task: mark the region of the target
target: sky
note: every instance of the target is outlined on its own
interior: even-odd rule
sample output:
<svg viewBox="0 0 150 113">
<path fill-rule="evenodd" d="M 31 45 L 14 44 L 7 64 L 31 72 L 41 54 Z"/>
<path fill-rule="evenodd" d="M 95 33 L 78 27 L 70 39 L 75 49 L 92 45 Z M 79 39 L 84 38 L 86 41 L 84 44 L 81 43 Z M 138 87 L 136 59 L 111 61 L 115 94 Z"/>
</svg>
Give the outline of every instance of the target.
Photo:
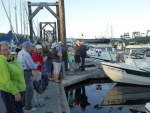
<svg viewBox="0 0 150 113">
<path fill-rule="evenodd" d="M 150 30 L 150 0 L 64 0 L 65 8 L 65 13 L 66 33 L 66 37 L 69 38 L 71 37 L 76 38 L 92 38 L 107 37 L 105 38 L 112 37 L 118 38 L 123 34 L 128 32 L 131 37 L 132 37 L 132 32 L 135 32 L 146 33 L 146 30 Z M 56 18 L 44 8 L 33 18 L 34 20 L 33 24 L 35 33 L 39 36 L 39 30 L 38 28 L 39 22 L 56 22 Z M 9 13 L 8 2 L 9 0 L 1 0 L 0 3 L 0 32 L 2 32 L 7 33 L 10 29 L 9 21 L 8 20 L 1 1 L 3 1 L 7 11 L 7 13 Z M 13 28 L 15 33 L 17 32 L 16 27 L 15 13 L 14 6 L 14 2 L 15 0 L 10 0 L 10 5 L 11 4 L 10 8 L 11 20 Z M 21 33 L 21 19 L 20 13 L 20 0 L 16 0 L 17 7 L 17 19 L 18 33 Z M 58 0 L 22 0 L 22 1 L 26 2 L 30 1 L 32 3 L 45 2 L 54 3 L 58 1 Z M 26 18 L 24 22 L 23 27 L 28 24 L 27 18 Z M 53 6 L 49 7 L 55 12 L 56 12 L 56 8 Z M 22 33 L 28 34 L 27 30 L 22 29 Z M 48 25 L 45 29 L 50 30 L 51 29 Z M 32 7 L 32 11 L 34 11 L 36 7 Z M 26 6 L 27 10 L 28 10 L 27 4 Z M 27 27 L 24 28 L 27 29 Z M 83 36 L 80 35 L 83 34 Z M 27 17 L 26 15 L 24 16 Z"/>
</svg>

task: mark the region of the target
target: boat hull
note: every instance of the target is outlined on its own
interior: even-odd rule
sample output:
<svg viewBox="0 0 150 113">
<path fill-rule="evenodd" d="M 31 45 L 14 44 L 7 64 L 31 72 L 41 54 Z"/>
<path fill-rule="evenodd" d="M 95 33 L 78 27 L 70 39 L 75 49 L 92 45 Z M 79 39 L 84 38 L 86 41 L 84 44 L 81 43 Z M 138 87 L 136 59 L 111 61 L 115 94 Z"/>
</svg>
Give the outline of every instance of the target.
<svg viewBox="0 0 150 113">
<path fill-rule="evenodd" d="M 104 63 L 102 63 L 102 68 L 103 66 L 104 71 L 110 79 L 114 81 L 114 82 L 125 83 L 140 85 L 148 85 L 149 87 L 150 83 L 150 73 L 148 72 L 143 71 L 137 68 L 136 70 L 134 66 L 134 70 L 132 66 L 128 66 L 128 68 L 124 67 L 122 66 L 124 65 L 119 65 L 117 66 L 111 65 Z M 139 74 L 139 75 L 136 74 L 140 73 Z"/>
</svg>

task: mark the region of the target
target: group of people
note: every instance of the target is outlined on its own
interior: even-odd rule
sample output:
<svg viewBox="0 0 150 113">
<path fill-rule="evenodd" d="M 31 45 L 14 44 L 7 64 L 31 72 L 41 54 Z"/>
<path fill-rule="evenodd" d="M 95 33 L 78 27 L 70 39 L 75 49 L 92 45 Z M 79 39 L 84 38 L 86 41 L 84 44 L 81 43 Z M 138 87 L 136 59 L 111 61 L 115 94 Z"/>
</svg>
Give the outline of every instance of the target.
<svg viewBox="0 0 150 113">
<path fill-rule="evenodd" d="M 71 51 L 72 50 L 68 49 L 68 58 L 70 70 L 71 70 L 71 68 L 75 70 L 76 71 L 81 70 L 81 72 L 84 72 L 85 70 L 85 59 L 87 56 L 87 52 L 85 52 L 89 49 L 88 48 L 84 43 L 85 42 L 82 42 L 78 40 L 77 40 L 73 48 L 74 50 L 74 55 L 73 53 L 74 57 L 74 63 L 73 61 L 73 57 L 71 53 Z M 75 63 L 75 65 L 72 64 Z M 81 65 L 80 63 L 81 61 Z"/>
<path fill-rule="evenodd" d="M 33 47 L 33 44 L 28 41 L 25 41 L 22 45 L 22 49 L 18 49 L 17 52 L 17 57 L 11 56 L 11 48 L 8 42 L 0 42 L 0 65 L 1 69 L 0 74 L 0 84 L 1 96 L 6 108 L 7 112 L 8 113 L 23 113 L 23 106 L 25 112 L 30 112 L 38 110 L 32 106 L 32 101 L 34 93 L 34 89 L 33 82 L 34 80 L 38 80 L 37 81 L 41 79 L 43 74 L 45 74 L 48 76 L 49 80 L 51 80 L 58 83 L 62 81 L 58 80 L 60 70 L 61 70 L 62 53 L 61 48 L 62 50 L 62 42 L 59 42 L 59 46 L 55 43 L 49 43 L 46 52 L 46 46 L 42 44 L 42 40 L 38 40 L 37 44 Z M 43 49 L 45 49 L 45 53 L 44 51 Z"/>
</svg>

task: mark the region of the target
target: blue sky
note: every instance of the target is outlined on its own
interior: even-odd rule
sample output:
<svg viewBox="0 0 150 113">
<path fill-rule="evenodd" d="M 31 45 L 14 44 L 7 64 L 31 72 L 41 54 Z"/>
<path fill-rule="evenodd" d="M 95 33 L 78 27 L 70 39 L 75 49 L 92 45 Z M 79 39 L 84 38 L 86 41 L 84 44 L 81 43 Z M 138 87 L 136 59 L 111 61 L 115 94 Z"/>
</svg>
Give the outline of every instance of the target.
<svg viewBox="0 0 150 113">
<path fill-rule="evenodd" d="M 132 32 L 136 32 L 138 31 L 142 33 L 146 33 L 146 30 L 150 30 L 150 10 L 149 3 L 150 5 L 150 0 L 64 0 L 65 4 L 66 34 L 67 37 L 81 37 L 81 34 L 84 34 L 83 38 L 91 38 L 104 36 L 107 37 L 120 37 L 120 35 L 129 32 L 130 36 L 132 36 Z M 39 22 L 54 22 L 57 20 L 52 16 L 54 15 L 50 14 L 45 8 L 39 12 L 34 18 L 34 30 L 36 34 L 40 33 L 36 30 L 35 24 L 37 26 L 38 21 Z M 1 13 L 0 22 L 0 32 L 8 32 L 10 28 L 9 23 L 3 8 L 2 3 L 0 3 L 0 15 Z M 11 12 L 12 24 L 14 28 L 15 32 L 16 32 L 14 8 L 14 0 L 10 0 L 11 2 Z M 17 18 L 19 33 L 21 32 L 20 27 L 20 8 L 19 4 L 20 0 L 16 0 L 17 2 Z M 32 2 L 55 2 L 58 0 L 29 0 Z M 8 12 L 8 0 L 3 0 L 6 7 Z M 55 7 L 50 7 L 54 11 L 55 13 Z M 33 12 L 36 7 L 32 7 Z M 46 29 L 52 29 L 47 26 Z"/>
</svg>

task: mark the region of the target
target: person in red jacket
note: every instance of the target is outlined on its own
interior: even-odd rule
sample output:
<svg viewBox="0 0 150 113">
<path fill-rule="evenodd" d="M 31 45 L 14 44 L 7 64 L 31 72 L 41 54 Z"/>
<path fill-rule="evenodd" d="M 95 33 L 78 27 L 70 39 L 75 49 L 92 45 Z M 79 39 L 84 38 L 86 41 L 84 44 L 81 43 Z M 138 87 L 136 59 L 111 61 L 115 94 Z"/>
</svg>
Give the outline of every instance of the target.
<svg viewBox="0 0 150 113">
<path fill-rule="evenodd" d="M 34 62 L 38 62 L 41 64 L 36 68 L 38 69 L 32 69 L 32 73 L 35 81 L 36 79 L 37 81 L 41 79 L 42 66 L 43 66 L 45 59 L 45 57 L 43 60 L 43 57 L 42 46 L 38 44 L 35 46 L 34 52 L 32 54 L 32 58 Z"/>
</svg>

